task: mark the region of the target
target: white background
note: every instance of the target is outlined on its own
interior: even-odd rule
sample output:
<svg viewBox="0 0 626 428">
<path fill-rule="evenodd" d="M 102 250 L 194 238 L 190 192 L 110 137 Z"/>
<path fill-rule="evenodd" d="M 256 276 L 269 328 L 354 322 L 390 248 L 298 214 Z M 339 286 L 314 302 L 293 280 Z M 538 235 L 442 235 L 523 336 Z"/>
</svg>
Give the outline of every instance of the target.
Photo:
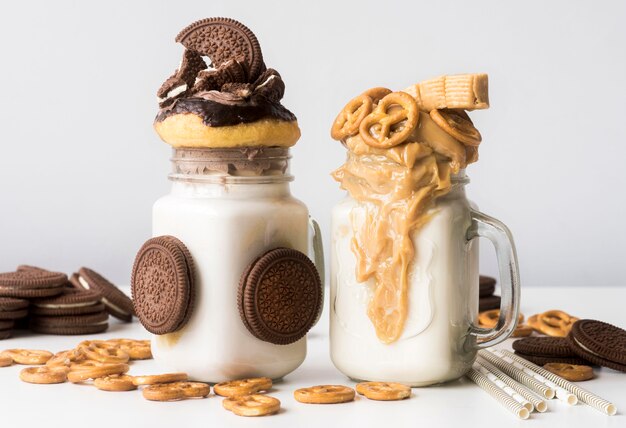
<svg viewBox="0 0 626 428">
<path fill-rule="evenodd" d="M 469 194 L 483 210 L 507 223 L 515 235 L 524 285 L 625 285 L 626 179 L 624 174 L 626 110 L 625 3 L 562 1 L 486 2 L 296 1 L 110 1 L 102 2 L 58 1 L 2 2 L 0 14 L 0 270 L 10 270 L 22 262 L 70 272 L 82 265 L 93 267 L 118 282 L 127 284 L 135 252 L 150 235 L 151 204 L 168 191 L 169 149 L 150 128 L 157 109 L 155 91 L 181 60 L 182 48 L 173 41 L 178 31 L 196 19 L 223 15 L 241 20 L 259 36 L 267 65 L 280 71 L 288 87 L 284 103 L 298 116 L 303 136 L 293 151 L 294 193 L 307 204 L 328 235 L 330 209 L 343 195 L 328 174 L 343 161 L 344 149 L 329 138 L 329 125 L 347 100 L 368 87 L 383 85 L 399 90 L 415 82 L 445 73 L 488 72 L 492 109 L 471 114 L 483 136 L 480 162 L 467 170 L 472 179 Z M 483 273 L 495 273 L 495 263 L 489 250 L 481 262 Z"/>
</svg>

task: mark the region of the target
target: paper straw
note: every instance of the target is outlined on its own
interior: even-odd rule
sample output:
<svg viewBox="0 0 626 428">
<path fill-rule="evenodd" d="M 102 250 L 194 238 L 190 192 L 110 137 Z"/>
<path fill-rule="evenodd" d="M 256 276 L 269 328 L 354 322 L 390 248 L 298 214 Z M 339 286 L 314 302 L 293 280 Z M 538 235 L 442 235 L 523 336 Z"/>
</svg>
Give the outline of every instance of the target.
<svg viewBox="0 0 626 428">
<path fill-rule="evenodd" d="M 481 358 L 480 357 L 479 364 L 492 373 L 505 383 L 516 391 L 533 405 L 535 410 L 541 413 L 545 412 L 547 409 L 547 403 L 535 393 L 526 387 L 507 375 L 489 362 Z"/>
<path fill-rule="evenodd" d="M 581 401 L 598 410 L 610 416 L 616 415 L 617 411 L 616 406 L 608 401 L 564 379 L 557 375 L 522 358 L 507 351 L 503 351 L 503 353 L 512 359 L 542 375 L 561 387 L 577 396 Z"/>
<path fill-rule="evenodd" d="M 486 377 L 478 371 L 473 368 L 465 375 L 499 402 L 502 405 L 521 419 L 527 419 L 531 413 L 527 409 L 504 392 Z"/>
<path fill-rule="evenodd" d="M 488 370 L 483 366 L 480 363 L 476 362 L 473 366 L 474 369 L 478 371 L 485 376 L 494 384 L 516 401 L 523 406 L 531 413 L 534 409 L 533 403 L 531 403 L 518 393 L 512 388 L 506 384 L 494 374 Z"/>
<path fill-rule="evenodd" d="M 558 399 L 569 405 L 576 405 L 578 402 L 578 398 L 574 394 L 555 384 L 538 373 L 503 354 L 498 350 L 489 350 L 496 356 L 517 369 L 522 371 L 542 383 L 551 388 L 555 391 L 557 400 Z"/>
<path fill-rule="evenodd" d="M 525 373 L 523 371 L 516 368 L 495 355 L 482 349 L 479 353 L 481 357 L 488 361 L 508 375 L 525 386 L 538 393 L 542 396 L 548 399 L 552 399 L 555 395 L 555 391 L 551 388 Z"/>
</svg>

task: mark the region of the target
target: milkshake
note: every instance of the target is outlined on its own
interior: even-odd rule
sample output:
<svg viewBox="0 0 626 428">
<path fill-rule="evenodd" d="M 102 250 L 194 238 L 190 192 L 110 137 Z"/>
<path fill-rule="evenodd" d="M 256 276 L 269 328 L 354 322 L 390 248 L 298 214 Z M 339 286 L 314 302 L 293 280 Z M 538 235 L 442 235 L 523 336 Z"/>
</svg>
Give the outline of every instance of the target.
<svg viewBox="0 0 626 428">
<path fill-rule="evenodd" d="M 331 356 L 337 368 L 353 379 L 401 382 L 416 386 L 442 382 L 460 377 L 472 366 L 477 349 L 505 339 L 514 326 L 517 309 L 517 274 L 514 249 L 506 227 L 495 220 L 482 216 L 465 196 L 466 167 L 477 160 L 481 137 L 465 111 L 488 107 L 486 75 L 461 75 L 432 79 L 397 93 L 385 88 L 372 88 L 350 101 L 336 119 L 330 134 L 348 149 L 347 161 L 332 175 L 347 192 L 347 197 L 334 208 L 332 221 L 331 316 Z M 479 331 L 474 325 L 478 307 L 478 243 L 471 239 L 482 235 L 496 240 L 498 256 L 505 262 L 502 279 L 503 291 L 502 323 L 492 331 Z"/>
<path fill-rule="evenodd" d="M 322 306 L 323 287 L 315 266 L 308 256 L 311 239 L 321 239 L 311 234 L 308 208 L 290 193 L 289 148 L 298 140 L 300 133 L 295 116 L 280 103 L 285 87 L 279 72 L 265 67 L 257 40 L 248 28 L 231 19 L 213 18 L 194 23 L 182 30 L 177 39 L 185 48 L 181 65 L 158 91 L 160 106 L 154 126 L 161 139 L 172 146 L 171 192 L 157 201 L 153 208 L 153 239 L 147 242 L 138 255 L 133 272 L 133 296 L 139 319 L 153 333 L 152 348 L 156 361 L 169 371 L 188 373 L 191 379 L 214 382 L 251 377 L 281 378 L 297 368 L 306 356 L 306 333 L 318 319 Z M 158 264 L 167 262 L 169 254 L 155 254 L 164 247 L 163 242 L 182 248 L 188 278 L 178 286 L 184 293 L 170 291 L 176 286 L 161 279 L 173 271 Z M 178 310 L 182 313 L 176 323 L 163 323 L 163 312 L 174 318 Z M 186 293 L 192 297 L 180 303 L 179 295 Z M 312 254 L 321 265 L 321 254 Z"/>
</svg>

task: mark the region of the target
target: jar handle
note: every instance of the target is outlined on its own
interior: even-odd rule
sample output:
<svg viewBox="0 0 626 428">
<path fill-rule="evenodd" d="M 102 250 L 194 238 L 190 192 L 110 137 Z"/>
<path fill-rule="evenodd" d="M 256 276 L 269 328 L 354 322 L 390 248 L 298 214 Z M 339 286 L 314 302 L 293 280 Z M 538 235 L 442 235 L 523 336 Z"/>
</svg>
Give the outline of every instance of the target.
<svg viewBox="0 0 626 428">
<path fill-rule="evenodd" d="M 501 288 L 501 299 L 499 319 L 495 327 L 487 329 L 471 324 L 469 334 L 476 339 L 475 344 L 472 340 L 465 343 L 474 349 L 483 349 L 498 344 L 510 336 L 516 327 L 519 310 L 520 290 L 520 281 L 517 257 L 512 235 L 507 226 L 498 220 L 475 210 L 471 210 L 472 223 L 467 232 L 467 242 L 479 237 L 484 237 L 490 240 L 495 248 L 498 263 Z"/>
<path fill-rule="evenodd" d="M 317 221 L 313 217 L 309 215 L 309 226 L 312 232 L 310 243 L 310 247 L 313 258 L 313 261 L 318 271 L 321 282 L 321 288 L 322 302 L 324 302 L 325 292 L 325 268 L 323 244 L 321 229 Z M 319 321 L 322 311 L 320 311 L 314 325 Z"/>
</svg>

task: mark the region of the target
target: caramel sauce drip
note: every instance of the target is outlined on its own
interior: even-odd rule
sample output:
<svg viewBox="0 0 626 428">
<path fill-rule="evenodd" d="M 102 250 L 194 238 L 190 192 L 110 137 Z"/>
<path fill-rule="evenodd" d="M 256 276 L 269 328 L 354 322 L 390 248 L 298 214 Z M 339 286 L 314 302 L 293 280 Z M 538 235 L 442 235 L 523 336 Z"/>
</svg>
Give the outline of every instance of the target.
<svg viewBox="0 0 626 428">
<path fill-rule="evenodd" d="M 416 253 L 411 236 L 429 221 L 428 210 L 433 207 L 436 199 L 450 191 L 451 176 L 477 158 L 475 150 L 470 152 L 464 145 L 449 135 L 433 122 L 428 113 L 420 112 L 419 124 L 406 143 L 387 149 L 373 148 L 366 144 L 358 134 L 342 141 L 348 150 L 346 163 L 332 173 L 333 178 L 359 203 L 360 209 L 351 212 L 351 222 L 353 229 L 351 248 L 356 257 L 356 278 L 360 283 L 375 278 L 375 289 L 368 307 L 368 315 L 381 342 L 389 344 L 399 340 L 408 314 L 408 277 L 411 263 Z"/>
</svg>

